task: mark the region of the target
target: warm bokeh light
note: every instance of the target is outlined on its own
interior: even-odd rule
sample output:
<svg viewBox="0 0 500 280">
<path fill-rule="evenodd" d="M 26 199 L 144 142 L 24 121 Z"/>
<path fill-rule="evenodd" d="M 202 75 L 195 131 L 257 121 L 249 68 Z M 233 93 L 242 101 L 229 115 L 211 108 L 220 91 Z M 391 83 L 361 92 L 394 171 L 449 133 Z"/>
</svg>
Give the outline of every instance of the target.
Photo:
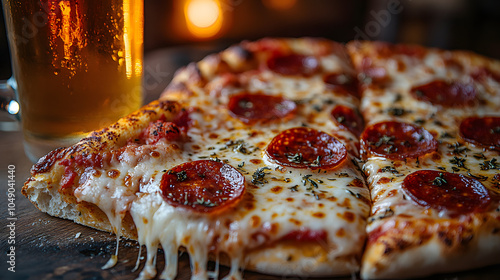
<svg viewBox="0 0 500 280">
<path fill-rule="evenodd" d="M 220 1 L 214 0 L 186 0 L 184 8 L 184 12 L 188 30 L 195 36 L 201 38 L 207 38 L 215 36 L 222 28 L 223 16 Z"/>
<path fill-rule="evenodd" d="M 263 3 L 269 8 L 277 10 L 286 10 L 291 8 L 296 4 L 297 0 L 263 0 Z"/>
</svg>

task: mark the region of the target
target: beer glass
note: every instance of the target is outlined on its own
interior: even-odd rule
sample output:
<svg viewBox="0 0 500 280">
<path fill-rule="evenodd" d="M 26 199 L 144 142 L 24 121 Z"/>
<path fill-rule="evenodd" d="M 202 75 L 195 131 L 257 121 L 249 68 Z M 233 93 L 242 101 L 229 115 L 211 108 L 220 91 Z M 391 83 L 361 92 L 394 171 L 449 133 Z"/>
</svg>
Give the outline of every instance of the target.
<svg viewBox="0 0 500 280">
<path fill-rule="evenodd" d="M 71 145 L 89 132 L 106 126 L 123 116 L 139 108 L 142 102 L 141 88 L 143 48 L 143 0 L 2 0 L 11 55 L 13 77 L 0 87 L 0 95 L 13 91 L 20 106 L 20 115 L 24 137 L 25 151 L 29 158 L 34 161 L 56 147 Z"/>
</svg>

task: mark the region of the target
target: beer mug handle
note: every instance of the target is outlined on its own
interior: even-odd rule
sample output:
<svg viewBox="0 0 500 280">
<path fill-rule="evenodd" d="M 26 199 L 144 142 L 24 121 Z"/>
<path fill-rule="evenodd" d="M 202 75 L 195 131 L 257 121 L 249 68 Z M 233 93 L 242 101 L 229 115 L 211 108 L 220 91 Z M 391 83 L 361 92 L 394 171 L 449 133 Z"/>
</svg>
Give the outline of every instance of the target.
<svg viewBox="0 0 500 280">
<path fill-rule="evenodd" d="M 16 99 L 15 89 L 16 89 L 16 81 L 12 78 L 8 80 L 0 80 L 0 109 L 1 113 L 7 115 L 14 120 L 19 121 L 20 119 L 19 108 L 20 110 L 19 104 Z M 0 130 L 6 130 L 1 127 L 4 126 L 0 126 Z M 6 129 L 11 130 L 13 129 Z"/>
</svg>

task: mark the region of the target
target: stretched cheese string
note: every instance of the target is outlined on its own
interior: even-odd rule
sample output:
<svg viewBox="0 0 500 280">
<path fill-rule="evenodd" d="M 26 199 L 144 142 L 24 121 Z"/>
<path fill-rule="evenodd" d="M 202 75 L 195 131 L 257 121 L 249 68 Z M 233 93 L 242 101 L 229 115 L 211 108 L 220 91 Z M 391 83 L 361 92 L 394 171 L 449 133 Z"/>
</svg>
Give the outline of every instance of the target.
<svg viewBox="0 0 500 280">
<path fill-rule="evenodd" d="M 217 252 L 215 255 L 215 270 L 213 271 L 209 271 L 208 273 L 208 277 L 215 280 L 218 280 L 219 272 L 219 255 Z"/>
<path fill-rule="evenodd" d="M 138 278 L 136 279 L 150 279 L 156 276 L 156 259 L 158 247 L 158 244 L 155 242 L 146 242 L 147 258 L 145 265 Z"/>
<path fill-rule="evenodd" d="M 235 257 L 233 256 L 231 260 L 231 268 L 229 274 L 221 280 L 243 280 L 239 268 L 240 270 L 240 264 L 241 262 L 240 257 Z"/>
<path fill-rule="evenodd" d="M 116 236 L 116 247 L 115 254 L 111 256 L 111 257 L 105 265 L 100 268 L 102 269 L 108 269 L 113 267 L 116 265 L 118 258 L 119 245 L 119 241 L 121 236 L 121 231 L 120 229 L 120 233 L 117 233 Z M 121 228 L 121 226 L 119 227 Z"/>
<path fill-rule="evenodd" d="M 176 275 L 177 275 L 178 259 L 178 248 L 172 244 L 164 245 L 162 242 L 162 247 L 164 248 L 165 260 L 166 265 L 163 271 L 160 276 L 160 279 L 164 279 L 171 280 L 175 279 Z"/>
<path fill-rule="evenodd" d="M 122 233 L 122 215 L 118 214 L 118 215 L 112 210 L 110 211 L 105 211 L 106 214 L 112 226 L 113 230 L 116 234 L 116 246 L 115 253 L 102 268 L 103 269 L 108 269 L 113 267 L 117 264 L 119 248 L 119 244 Z"/>
<path fill-rule="evenodd" d="M 140 260 L 142 251 L 142 245 L 140 245 L 139 248 L 138 256 L 136 262 L 135 266 L 132 270 L 131 272 L 134 272 L 138 270 L 140 264 Z"/>
</svg>

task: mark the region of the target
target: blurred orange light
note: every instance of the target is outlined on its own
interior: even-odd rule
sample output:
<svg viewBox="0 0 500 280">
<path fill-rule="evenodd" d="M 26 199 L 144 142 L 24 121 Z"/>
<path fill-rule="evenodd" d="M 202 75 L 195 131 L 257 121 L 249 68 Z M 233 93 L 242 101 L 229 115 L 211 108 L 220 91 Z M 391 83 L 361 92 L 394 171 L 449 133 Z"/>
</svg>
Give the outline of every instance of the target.
<svg viewBox="0 0 500 280">
<path fill-rule="evenodd" d="M 184 7 L 184 12 L 188 30 L 195 36 L 201 38 L 207 38 L 215 36 L 222 28 L 223 16 L 220 1 L 214 0 L 186 0 Z"/>
<path fill-rule="evenodd" d="M 291 8 L 296 5 L 297 0 L 263 0 L 263 3 L 269 8 L 271 8 L 277 10 L 286 10 Z"/>
</svg>

